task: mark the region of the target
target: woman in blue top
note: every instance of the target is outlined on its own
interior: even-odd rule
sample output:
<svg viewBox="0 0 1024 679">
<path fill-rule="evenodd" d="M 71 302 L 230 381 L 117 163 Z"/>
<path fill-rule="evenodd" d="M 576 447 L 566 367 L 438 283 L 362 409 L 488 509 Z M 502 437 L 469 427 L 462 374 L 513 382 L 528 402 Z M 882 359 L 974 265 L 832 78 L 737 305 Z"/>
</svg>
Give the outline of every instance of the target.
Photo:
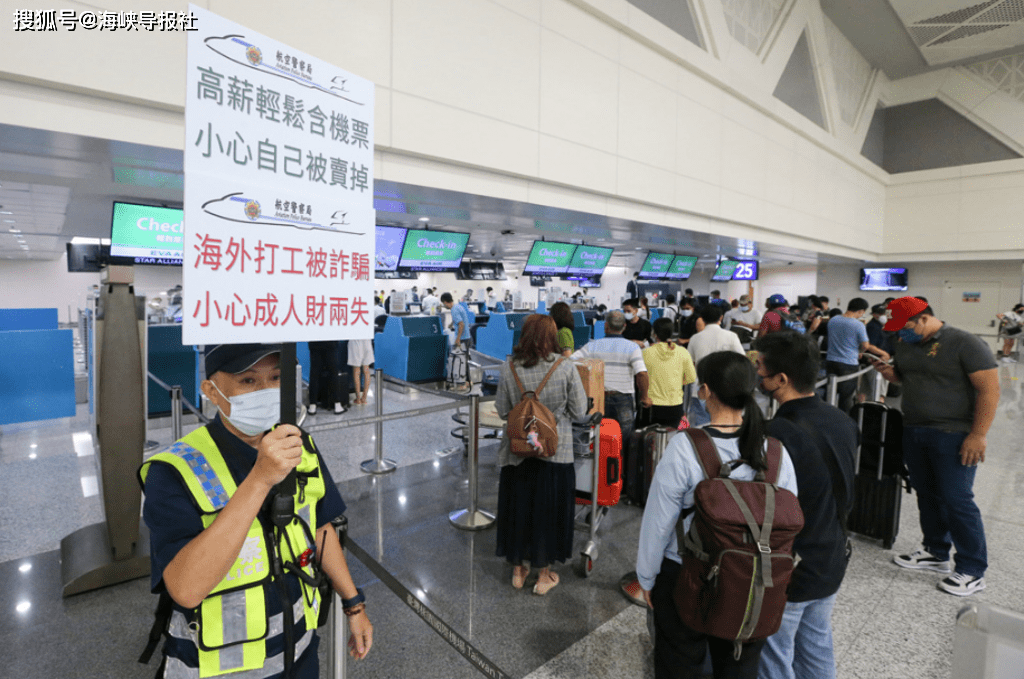
<svg viewBox="0 0 1024 679">
<path fill-rule="evenodd" d="M 733 641 L 710 637 L 689 628 L 681 622 L 672 596 L 681 566 L 675 527 L 681 512 L 694 506 L 694 490 L 705 476 L 688 436 L 674 436 L 655 470 L 642 522 L 636 570 L 645 600 L 653 610 L 655 679 L 679 678 L 694 679 L 701 677 L 705 654 L 710 651 L 716 677 L 735 679 L 755 679 L 764 639 L 743 644 L 740 658 L 735 660 Z M 723 462 L 744 461 L 730 476 L 738 480 L 752 480 L 758 470 L 766 470 L 766 424 L 753 395 L 758 380 L 754 367 L 746 356 L 729 351 L 711 353 L 697 365 L 699 389 L 697 395 L 705 404 L 712 420 L 704 428 L 712 438 Z M 788 453 L 783 447 L 778 486 L 797 493 L 796 476 Z M 684 531 L 688 530 L 693 514 L 684 519 Z"/>
</svg>

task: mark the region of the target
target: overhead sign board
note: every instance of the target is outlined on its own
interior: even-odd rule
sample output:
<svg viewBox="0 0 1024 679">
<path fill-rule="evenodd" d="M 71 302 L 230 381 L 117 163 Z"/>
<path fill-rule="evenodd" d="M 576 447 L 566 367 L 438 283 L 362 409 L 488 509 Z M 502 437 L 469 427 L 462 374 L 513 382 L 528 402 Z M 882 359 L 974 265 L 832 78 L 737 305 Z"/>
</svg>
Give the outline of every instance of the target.
<svg viewBox="0 0 1024 679">
<path fill-rule="evenodd" d="M 573 244 L 544 241 L 535 241 L 528 257 L 527 264 L 524 270 L 524 274 L 531 275 L 558 275 L 566 273 L 577 247 Z"/>
<path fill-rule="evenodd" d="M 197 30 L 189 33 L 187 63 L 184 215 L 186 224 L 183 266 L 183 341 L 187 344 L 270 342 L 371 338 L 375 257 L 375 214 L 373 208 L 373 157 L 374 85 L 369 81 L 191 4 Z"/>
</svg>

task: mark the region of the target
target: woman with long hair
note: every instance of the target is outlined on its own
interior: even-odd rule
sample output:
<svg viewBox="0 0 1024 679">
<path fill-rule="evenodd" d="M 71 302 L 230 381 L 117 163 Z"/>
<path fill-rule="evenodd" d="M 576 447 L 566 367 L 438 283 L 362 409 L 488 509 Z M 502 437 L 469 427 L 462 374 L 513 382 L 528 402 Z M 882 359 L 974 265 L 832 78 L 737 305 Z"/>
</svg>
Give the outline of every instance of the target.
<svg viewBox="0 0 1024 679">
<path fill-rule="evenodd" d="M 567 357 L 571 355 L 574 350 L 574 341 L 573 331 L 575 323 L 570 306 L 564 302 L 556 302 L 551 308 L 549 312 L 550 317 L 555 321 L 557 332 L 557 338 L 560 351 L 562 355 Z"/>
<path fill-rule="evenodd" d="M 551 565 L 572 558 L 575 497 L 575 477 L 571 422 L 581 420 L 586 414 L 587 400 L 582 381 L 574 364 L 560 356 L 555 321 L 549 316 L 534 314 L 525 319 L 520 340 L 514 348 L 512 357 L 502 366 L 495 403 L 499 416 L 504 420 L 523 396 L 516 379 L 517 374 L 524 391 L 535 391 L 544 379 L 549 378 L 537 398 L 557 419 L 558 446 L 554 456 L 545 458 L 512 455 L 507 428 L 499 450 L 500 475 L 497 520 L 497 556 L 506 558 L 513 566 L 512 583 L 517 590 L 523 588 L 532 567 L 540 569 L 532 592 L 542 596 L 559 583 L 558 575 L 551 571 Z"/>
<path fill-rule="evenodd" d="M 688 436 L 676 435 L 668 445 L 655 471 L 642 521 L 637 563 L 637 573 L 644 597 L 653 611 L 655 632 L 654 653 L 656 679 L 700 677 L 705 651 L 710 651 L 715 676 L 725 676 L 735 679 L 755 679 L 764 639 L 744 643 L 739 658 L 735 658 L 733 641 L 708 636 L 687 627 L 679 617 L 673 595 L 682 564 L 675 529 L 681 513 L 694 507 L 694 490 L 705 475 Z M 697 366 L 698 398 L 705 401 L 711 420 L 703 429 L 711 436 L 722 462 L 736 465 L 730 477 L 737 480 L 752 480 L 757 472 L 766 470 L 766 423 L 753 395 L 758 380 L 755 368 L 746 356 L 729 351 L 712 353 L 701 360 Z M 778 485 L 796 494 L 796 476 L 788 453 L 783 447 Z M 683 531 L 688 530 L 693 517 L 691 511 L 684 521 Z"/>
</svg>

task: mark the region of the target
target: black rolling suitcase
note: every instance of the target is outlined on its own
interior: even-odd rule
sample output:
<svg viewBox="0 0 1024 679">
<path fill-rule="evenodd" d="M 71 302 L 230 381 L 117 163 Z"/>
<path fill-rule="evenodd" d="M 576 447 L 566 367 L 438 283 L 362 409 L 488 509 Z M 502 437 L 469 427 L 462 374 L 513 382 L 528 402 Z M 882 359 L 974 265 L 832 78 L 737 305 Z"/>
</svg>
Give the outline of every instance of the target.
<svg viewBox="0 0 1024 679">
<path fill-rule="evenodd" d="M 319 374 L 319 394 L 310 394 L 310 402 L 316 404 L 322 410 L 329 411 L 333 409 L 335 403 L 341 403 L 344 408 L 348 408 L 350 404 L 350 391 L 349 387 L 350 379 L 349 373 L 342 371 L 338 371 L 332 374 L 329 368 L 324 368 Z"/>
<path fill-rule="evenodd" d="M 857 458 L 855 462 L 854 500 L 847 524 L 849 531 L 880 540 L 885 548 L 890 550 L 898 533 L 902 493 L 907 475 L 903 459 L 902 438 L 903 426 L 901 413 L 881 403 L 866 402 L 855 405 L 850 414 L 857 423 L 860 436 Z"/>
<path fill-rule="evenodd" d="M 655 468 L 661 457 L 668 442 L 677 431 L 670 428 L 655 424 L 634 431 L 629 440 L 627 449 L 624 453 L 625 458 L 623 466 L 625 471 L 623 489 L 627 503 L 643 507 L 645 504 Z"/>
</svg>

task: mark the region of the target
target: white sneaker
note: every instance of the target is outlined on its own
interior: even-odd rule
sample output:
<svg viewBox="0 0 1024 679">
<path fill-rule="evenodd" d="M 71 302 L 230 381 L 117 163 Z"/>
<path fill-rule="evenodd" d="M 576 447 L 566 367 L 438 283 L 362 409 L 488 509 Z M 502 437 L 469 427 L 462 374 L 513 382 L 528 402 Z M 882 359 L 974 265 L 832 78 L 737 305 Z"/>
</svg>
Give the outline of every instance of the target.
<svg viewBox="0 0 1024 679">
<path fill-rule="evenodd" d="M 986 588 L 984 577 L 977 577 L 962 573 L 955 573 L 937 583 L 937 588 L 941 590 L 956 596 L 969 596 Z"/>
<path fill-rule="evenodd" d="M 342 414 L 348 410 L 339 402 L 334 403 L 334 414 Z"/>
<path fill-rule="evenodd" d="M 932 570 L 942 573 L 949 573 L 951 570 L 949 560 L 943 561 L 934 556 L 930 553 L 923 549 L 919 549 L 913 553 L 893 556 L 893 561 L 896 565 L 910 569 Z"/>
<path fill-rule="evenodd" d="M 307 409 L 307 414 L 310 415 L 315 415 L 317 411 L 317 407 L 316 404 L 310 404 Z"/>
<path fill-rule="evenodd" d="M 1005 356 L 1000 359 L 1000 360 L 1005 363 L 1016 363 L 1017 361 L 1013 357 L 1009 356 Z"/>
</svg>

